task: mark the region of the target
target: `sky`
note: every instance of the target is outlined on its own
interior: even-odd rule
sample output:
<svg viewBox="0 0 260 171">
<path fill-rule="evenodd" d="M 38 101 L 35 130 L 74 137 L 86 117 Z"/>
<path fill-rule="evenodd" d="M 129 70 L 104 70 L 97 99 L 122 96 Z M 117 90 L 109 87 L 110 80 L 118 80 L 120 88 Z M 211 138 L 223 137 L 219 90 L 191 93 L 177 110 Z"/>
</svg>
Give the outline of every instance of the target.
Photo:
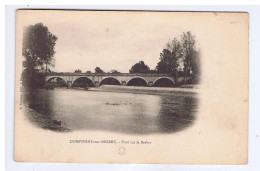
<svg viewBox="0 0 260 171">
<path fill-rule="evenodd" d="M 191 30 L 187 24 L 190 17 L 180 18 L 179 15 L 175 15 L 164 12 L 119 12 L 75 11 L 39 11 L 29 11 L 23 14 L 23 18 L 29 18 L 23 22 L 23 26 L 35 24 L 40 22 L 49 28 L 49 31 L 58 37 L 55 48 L 55 67 L 50 69 L 57 72 L 74 72 L 77 68 L 83 72 L 90 71 L 94 72 L 95 67 L 99 67 L 106 72 L 113 70 L 117 70 L 123 73 L 128 73 L 131 66 L 141 60 L 145 62 L 151 69 L 155 69 L 160 57 L 160 52 L 166 47 L 166 43 L 176 37 L 180 40 L 181 33 Z"/>
</svg>

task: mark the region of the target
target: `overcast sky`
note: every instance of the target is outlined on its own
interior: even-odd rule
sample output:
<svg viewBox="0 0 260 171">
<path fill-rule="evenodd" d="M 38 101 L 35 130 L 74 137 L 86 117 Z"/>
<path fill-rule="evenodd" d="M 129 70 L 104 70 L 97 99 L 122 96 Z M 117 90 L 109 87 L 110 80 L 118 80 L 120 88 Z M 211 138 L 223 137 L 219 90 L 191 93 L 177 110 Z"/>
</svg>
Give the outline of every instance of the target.
<svg viewBox="0 0 260 171">
<path fill-rule="evenodd" d="M 56 61 L 55 67 L 51 69 L 58 72 L 73 72 L 77 69 L 81 69 L 83 73 L 89 70 L 94 72 L 95 67 L 99 67 L 107 72 L 113 69 L 123 72 L 128 72 L 132 65 L 133 65 L 142 59 L 151 69 L 155 69 L 156 65 L 159 61 L 160 53 L 166 46 L 167 42 L 175 37 L 179 39 L 182 33 L 190 30 L 187 24 L 190 17 L 181 18 L 177 15 L 173 15 L 168 13 L 157 12 L 153 13 L 147 12 L 79 12 L 64 11 L 54 12 L 47 11 L 41 12 L 34 11 L 26 13 L 25 18 L 29 19 L 23 23 L 24 25 L 35 24 L 41 22 L 48 27 L 50 31 L 58 37 L 55 48 L 56 53 L 55 56 Z"/>
</svg>

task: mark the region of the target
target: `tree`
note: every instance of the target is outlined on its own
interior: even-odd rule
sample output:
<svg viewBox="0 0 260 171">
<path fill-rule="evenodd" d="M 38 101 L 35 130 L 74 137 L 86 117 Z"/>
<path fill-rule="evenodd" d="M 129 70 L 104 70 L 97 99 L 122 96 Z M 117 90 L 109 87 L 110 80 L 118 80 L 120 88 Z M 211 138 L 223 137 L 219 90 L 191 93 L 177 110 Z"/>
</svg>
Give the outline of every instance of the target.
<svg viewBox="0 0 260 171">
<path fill-rule="evenodd" d="M 183 57 L 184 67 L 185 81 L 186 83 L 186 78 L 187 74 L 189 75 L 194 68 L 192 68 L 193 64 L 192 66 L 193 57 L 194 58 L 196 54 L 196 49 L 195 47 L 196 43 L 195 36 L 191 34 L 191 32 L 189 31 L 185 33 L 181 36 L 181 40 L 183 51 Z"/>
<path fill-rule="evenodd" d="M 25 75 L 28 85 L 32 88 L 33 81 L 35 80 L 36 72 L 37 67 L 42 67 L 45 63 L 46 67 L 46 72 L 48 71 L 47 69 L 47 65 L 54 65 L 54 56 L 55 52 L 54 48 L 56 43 L 57 38 L 58 37 L 49 32 L 48 27 L 45 26 L 41 23 L 36 23 L 38 24 L 27 26 L 25 29 L 23 35 L 23 41 L 22 54 L 25 59 L 23 62 L 23 66 L 25 70 Z"/>
<path fill-rule="evenodd" d="M 157 73 L 156 69 L 152 70 L 150 70 L 149 73 L 153 74 Z"/>
<path fill-rule="evenodd" d="M 142 61 L 139 61 L 139 62 L 133 65 L 129 71 L 131 73 L 149 73 L 150 72 L 150 68 Z"/>
<path fill-rule="evenodd" d="M 171 73 L 171 69 L 172 70 L 170 65 L 171 57 L 171 52 L 169 50 L 165 49 L 164 48 L 162 53 L 160 53 L 160 60 L 157 65 L 156 68 L 157 72 L 160 73 L 167 73 L 167 74 Z"/>
<path fill-rule="evenodd" d="M 81 73 L 83 72 L 79 69 L 78 69 L 73 72 L 75 73 Z"/>
<path fill-rule="evenodd" d="M 86 73 L 91 73 L 91 71 L 87 71 Z"/>
<path fill-rule="evenodd" d="M 55 51 L 54 46 L 55 48 L 56 40 L 59 38 L 53 34 L 49 32 L 48 27 L 44 26 L 41 22 L 37 24 L 28 26 L 25 30 L 24 34 L 23 45 L 23 56 L 25 56 L 27 60 L 27 62 L 31 62 L 33 66 L 34 65 L 38 65 L 45 64 L 46 66 L 46 72 L 47 70 L 47 65 L 54 65 L 54 57 Z"/>
<path fill-rule="evenodd" d="M 95 69 L 95 73 L 104 73 L 104 72 L 100 67 L 96 67 Z"/>
<path fill-rule="evenodd" d="M 191 65 L 192 73 L 195 75 L 199 75 L 200 73 L 200 51 L 195 51 L 192 59 L 191 60 Z"/>
<path fill-rule="evenodd" d="M 173 75 L 177 76 L 179 64 L 183 54 L 183 51 L 181 43 L 180 43 L 175 37 L 171 43 L 168 43 L 168 47 L 170 48 L 171 54 L 171 61 L 170 59 L 169 63 L 172 69 L 172 71 L 171 71 Z"/>
<path fill-rule="evenodd" d="M 156 68 L 157 72 L 160 73 L 164 73 L 171 74 L 175 76 L 177 76 L 178 73 L 179 61 L 182 56 L 182 47 L 180 42 L 175 38 L 172 41 L 167 43 L 167 49 L 163 49 L 162 53 L 160 53 L 160 60 L 157 65 Z"/>
<path fill-rule="evenodd" d="M 120 74 L 120 72 L 116 70 L 112 70 L 108 73 L 116 74 Z"/>
<path fill-rule="evenodd" d="M 200 54 L 198 50 L 196 48 L 196 42 L 195 35 L 194 35 L 189 31 L 184 33 L 181 36 L 181 41 L 179 41 L 175 38 L 171 41 L 170 41 L 166 44 L 166 48 L 160 53 L 160 61 L 157 63 L 156 70 L 159 73 L 171 74 L 175 76 L 176 79 L 178 75 L 181 75 L 185 77 L 185 81 L 184 81 L 186 84 L 186 76 L 192 74 L 192 78 L 197 80 L 199 79 L 200 69 Z"/>
</svg>

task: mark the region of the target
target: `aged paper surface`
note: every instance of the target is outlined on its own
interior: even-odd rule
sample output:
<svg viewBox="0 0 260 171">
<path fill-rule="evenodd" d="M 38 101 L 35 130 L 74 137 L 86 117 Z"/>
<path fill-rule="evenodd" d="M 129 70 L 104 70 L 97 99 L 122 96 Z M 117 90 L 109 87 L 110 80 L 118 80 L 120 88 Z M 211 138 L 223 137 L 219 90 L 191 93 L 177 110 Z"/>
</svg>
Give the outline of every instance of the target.
<svg viewBox="0 0 260 171">
<path fill-rule="evenodd" d="M 18 162 L 118 163 L 157 163 L 180 164 L 247 164 L 248 134 L 248 31 L 249 17 L 247 13 L 189 12 L 92 11 L 40 10 L 18 10 L 16 18 L 16 68 L 15 111 L 15 129 L 14 160 Z M 129 63 L 134 64 L 139 61 L 130 57 L 138 54 L 137 59 L 142 60 L 154 69 L 167 42 L 175 37 L 179 39 L 183 32 L 191 31 L 196 37 L 196 46 L 200 49 L 201 57 L 201 80 L 197 88 L 189 90 L 178 88 L 167 88 L 158 90 L 154 87 L 146 88 L 152 92 L 147 93 L 146 89 L 127 86 L 130 80 L 124 82 L 122 74 L 113 76 L 120 80 L 120 87 L 125 91 L 114 95 L 115 91 L 101 93 L 102 98 L 97 97 L 93 94 L 84 96 L 87 91 L 70 89 L 40 90 L 45 92 L 40 98 L 49 93 L 58 93 L 58 97 L 63 96 L 60 101 L 56 100 L 48 102 L 53 96 L 48 97 L 44 104 L 52 109 L 44 112 L 51 115 L 52 124 L 64 129 L 55 129 L 37 124 L 47 121 L 38 119 L 36 124 L 32 118 L 38 117 L 33 108 L 23 100 L 24 92 L 21 80 L 23 65 L 23 34 L 25 27 L 41 23 L 48 27 L 49 31 L 58 37 L 56 44 L 54 57 L 56 57 L 55 65 L 52 69 L 58 73 L 65 72 L 73 73 L 77 69 L 85 70 L 89 68 L 80 68 L 80 63 L 88 63 L 91 69 L 101 65 L 105 71 L 117 69 L 115 63 L 122 66 L 118 70 L 125 74 L 124 68 L 130 69 Z M 185 106 L 177 117 L 171 120 L 171 115 L 166 112 L 167 119 L 158 117 L 159 113 L 167 111 L 171 106 L 165 106 L 160 91 L 164 95 L 179 92 L 189 92 L 183 96 L 187 97 L 191 92 L 196 100 L 196 106 L 190 120 L 182 121 L 182 113 L 191 110 L 189 106 Z M 182 126 L 175 129 L 176 119 L 182 124 L 189 122 L 186 127 Z M 114 97 L 112 101 L 103 101 L 108 96 Z M 66 82 L 69 86 L 71 82 L 68 75 Z M 113 112 L 118 116 L 114 118 L 109 115 Z M 150 51 L 154 56 L 145 55 Z M 151 79 L 143 73 L 143 78 Z M 129 89 L 133 89 L 135 93 L 129 93 Z M 103 82 L 93 81 L 94 85 Z M 159 131 L 162 126 L 166 132 Z M 69 114 L 65 114 L 67 110 L 71 110 Z M 94 87 L 92 93 L 97 93 Z M 101 117 L 98 121 L 95 117 Z M 39 101 L 39 106 L 43 104 Z M 40 99 L 31 99 L 35 101 Z"/>
</svg>

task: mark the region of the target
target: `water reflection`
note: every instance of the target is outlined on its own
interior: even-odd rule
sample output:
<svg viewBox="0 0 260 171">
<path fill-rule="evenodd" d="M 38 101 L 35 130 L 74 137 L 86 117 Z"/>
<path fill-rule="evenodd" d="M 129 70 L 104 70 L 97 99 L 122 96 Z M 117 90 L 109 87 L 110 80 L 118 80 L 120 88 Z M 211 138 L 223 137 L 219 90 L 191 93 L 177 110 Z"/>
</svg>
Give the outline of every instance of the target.
<svg viewBox="0 0 260 171">
<path fill-rule="evenodd" d="M 56 89 L 54 90 L 39 90 L 29 93 L 24 93 L 24 107 L 23 109 L 29 120 L 35 125 L 42 128 L 60 132 L 83 130 L 94 130 L 111 131 L 132 134 L 172 133 L 189 127 L 194 122 L 197 109 L 197 97 L 194 95 L 181 94 L 173 95 L 152 95 L 125 93 L 105 92 L 98 92 L 69 89 Z"/>
<path fill-rule="evenodd" d="M 166 96 L 162 97 L 161 109 L 158 116 L 158 126 L 160 127 L 161 131 L 162 132 L 169 133 L 179 131 L 186 128 L 192 124 L 195 119 L 195 114 L 197 111 L 197 98 L 195 97 L 179 96 L 169 96 L 165 97 Z"/>
</svg>

